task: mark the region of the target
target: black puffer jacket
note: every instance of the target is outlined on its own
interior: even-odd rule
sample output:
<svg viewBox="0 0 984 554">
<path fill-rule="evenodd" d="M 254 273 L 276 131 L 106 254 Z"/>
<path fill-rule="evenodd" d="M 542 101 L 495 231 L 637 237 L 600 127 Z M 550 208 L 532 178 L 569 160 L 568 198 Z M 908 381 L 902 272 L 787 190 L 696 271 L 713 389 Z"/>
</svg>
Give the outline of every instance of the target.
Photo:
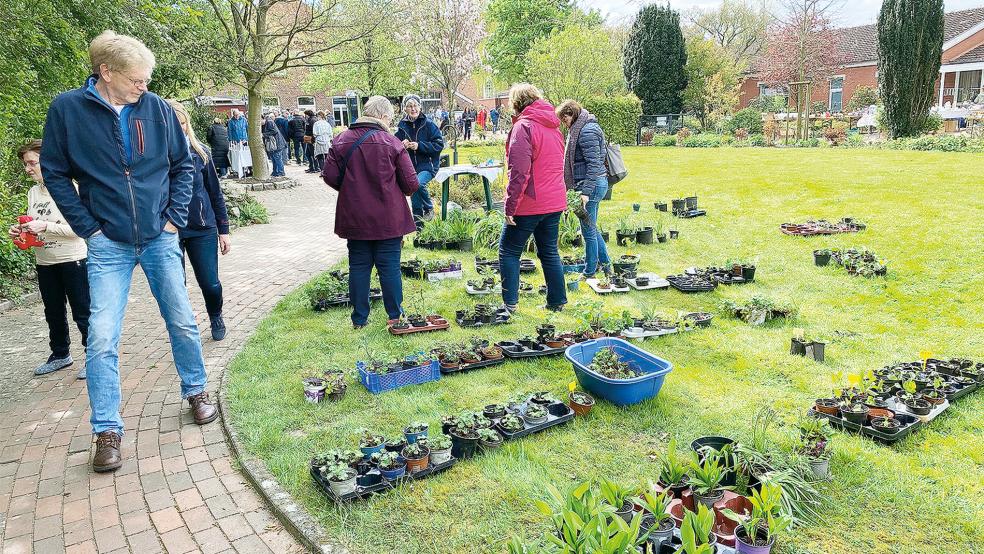
<svg viewBox="0 0 984 554">
<path fill-rule="evenodd" d="M 288 123 L 288 137 L 292 138 L 297 141 L 299 141 L 304 137 L 306 123 L 304 118 L 299 115 L 295 115 Z"/>
<path fill-rule="evenodd" d="M 208 128 L 206 140 L 211 149 L 213 157 L 212 159 L 216 167 L 229 167 L 228 156 L 229 147 L 228 130 L 225 125 L 219 123 L 215 123 Z"/>
</svg>

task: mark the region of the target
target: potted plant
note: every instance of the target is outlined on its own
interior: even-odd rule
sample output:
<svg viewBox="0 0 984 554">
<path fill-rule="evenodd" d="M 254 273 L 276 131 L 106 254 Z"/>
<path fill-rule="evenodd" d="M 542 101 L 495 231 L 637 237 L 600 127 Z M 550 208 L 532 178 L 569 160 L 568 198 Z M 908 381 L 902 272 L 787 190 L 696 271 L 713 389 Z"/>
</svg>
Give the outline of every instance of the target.
<svg viewBox="0 0 984 554">
<path fill-rule="evenodd" d="M 667 235 L 665 231 L 665 222 L 660 218 L 655 221 L 654 227 L 654 232 L 658 243 L 665 243 L 667 240 Z"/>
<path fill-rule="evenodd" d="M 496 430 L 489 428 L 478 429 L 479 443 L 483 450 L 495 450 L 502 446 L 502 437 Z"/>
<path fill-rule="evenodd" d="M 715 554 L 716 550 L 716 538 L 713 531 L 715 517 L 713 512 L 703 504 L 696 504 L 697 512 L 686 510 L 683 520 L 680 526 L 680 531 L 682 546 L 677 550 L 677 554 L 683 553 L 688 554 Z"/>
<path fill-rule="evenodd" d="M 327 398 L 331 401 L 338 401 L 342 399 L 347 389 L 344 372 L 330 369 L 324 372 L 325 390 Z"/>
<path fill-rule="evenodd" d="M 827 249 L 818 249 L 813 252 L 816 266 L 826 266 L 829 264 L 831 256 L 831 250 Z"/>
<path fill-rule="evenodd" d="M 912 379 L 906 381 L 902 384 L 903 392 L 900 398 L 903 404 L 910 413 L 917 415 L 927 415 L 933 410 L 933 405 L 918 393 L 916 385 Z"/>
<path fill-rule="evenodd" d="M 327 385 L 323 377 L 313 376 L 304 377 L 303 381 L 305 401 L 316 404 L 320 402 L 324 399 Z"/>
<path fill-rule="evenodd" d="M 871 418 L 871 424 L 873 428 L 884 433 L 893 434 L 897 432 L 902 426 L 901 422 L 896 418 L 886 415 L 875 417 Z"/>
<path fill-rule="evenodd" d="M 512 413 L 508 413 L 500 419 L 499 426 L 505 431 L 509 433 L 515 433 L 525 429 L 525 424 L 519 415 Z"/>
<path fill-rule="evenodd" d="M 383 450 L 385 443 L 384 436 L 373 433 L 367 429 L 360 429 L 359 447 L 365 457 L 367 457 L 376 452 Z"/>
<path fill-rule="evenodd" d="M 330 488 L 337 498 L 355 492 L 357 484 L 357 473 L 351 466 L 337 462 L 326 468 L 321 469 L 323 476 L 328 480 Z"/>
<path fill-rule="evenodd" d="M 503 352 L 501 348 L 495 345 L 488 345 L 482 347 L 478 349 L 478 352 L 484 360 L 495 360 L 503 358 Z"/>
<path fill-rule="evenodd" d="M 452 441 L 450 437 L 442 433 L 433 437 L 428 437 L 427 444 L 430 449 L 430 462 L 434 465 L 439 465 L 445 463 L 451 459 Z"/>
<path fill-rule="evenodd" d="M 658 549 L 661 544 L 671 539 L 675 525 L 669 507 L 672 497 L 665 492 L 656 494 L 651 491 L 647 491 L 635 499 L 635 503 L 642 507 L 644 514 L 640 527 L 643 533 L 648 533 L 648 541 Z"/>
<path fill-rule="evenodd" d="M 723 498 L 725 488 L 721 486 L 724 476 L 724 472 L 721 465 L 720 455 L 711 451 L 706 451 L 702 463 L 695 453 L 691 462 L 691 474 L 689 483 L 693 491 L 695 500 L 709 509 L 713 508 L 715 503 Z"/>
<path fill-rule="evenodd" d="M 829 479 L 830 475 L 829 467 L 830 455 L 828 448 L 828 444 L 833 432 L 827 420 L 819 417 L 805 416 L 800 418 L 798 426 L 800 437 L 798 451 L 806 457 L 815 477 L 824 480 Z"/>
<path fill-rule="evenodd" d="M 792 522 L 789 517 L 780 515 L 782 488 L 777 484 L 764 483 L 759 490 L 752 489 L 749 501 L 752 507 L 751 512 L 746 516 L 740 515 L 729 509 L 721 511 L 725 516 L 738 524 L 735 530 L 736 546 L 736 554 L 770 554 L 778 534 L 783 532 L 791 526 Z"/>
<path fill-rule="evenodd" d="M 627 217 L 623 217 L 619 219 L 618 226 L 616 230 L 617 246 L 625 246 L 629 240 L 635 241 L 636 233 L 636 228 L 631 225 Z"/>
<path fill-rule="evenodd" d="M 379 470 L 383 477 L 388 480 L 393 480 L 403 476 L 406 471 L 406 463 L 400 459 L 399 453 L 386 451 L 380 454 L 378 465 Z"/>
<path fill-rule="evenodd" d="M 581 416 L 587 415 L 595 403 L 595 399 L 587 393 L 582 391 L 571 391 L 569 394 L 569 404 L 576 415 Z"/>
<path fill-rule="evenodd" d="M 401 452 L 402 456 L 406 461 L 406 470 L 411 474 L 427 469 L 430 455 L 430 450 L 425 439 L 421 440 L 407 445 Z"/>
<path fill-rule="evenodd" d="M 859 400 L 853 399 L 851 400 L 846 400 L 841 403 L 840 409 L 842 417 L 846 420 L 857 425 L 863 425 L 866 420 L 870 408 Z"/>
<path fill-rule="evenodd" d="M 471 458 L 474 454 L 479 440 L 478 431 L 475 420 L 475 414 L 469 412 L 465 412 L 458 417 L 457 422 L 449 431 L 452 441 L 452 452 L 454 456 L 460 459 Z"/>
<path fill-rule="evenodd" d="M 421 439 L 426 439 L 429 425 L 427 423 L 418 421 L 412 423 L 404 429 L 405 440 L 408 445 L 416 442 Z"/>
<path fill-rule="evenodd" d="M 386 441 L 384 446 L 384 450 L 389 452 L 393 452 L 400 453 L 407 444 L 405 438 L 401 436 L 402 437 L 393 438 Z"/>
<path fill-rule="evenodd" d="M 663 212 L 667 212 L 668 210 L 668 204 L 664 202 L 654 202 L 654 206 L 656 210 Z"/>
<path fill-rule="evenodd" d="M 676 449 L 676 440 L 672 438 L 667 446 L 666 452 L 658 456 L 659 471 L 658 484 L 666 490 L 669 490 L 674 497 L 681 498 L 684 490 L 689 487 L 689 477 L 688 472 L 689 466 L 684 457 L 679 455 Z"/>
<path fill-rule="evenodd" d="M 502 418 L 506 413 L 506 406 L 501 404 L 491 404 L 484 407 L 483 414 L 487 419 Z"/>
<path fill-rule="evenodd" d="M 600 482 L 600 491 L 605 502 L 615 509 L 615 514 L 623 519 L 626 523 L 630 523 L 632 519 L 634 506 L 633 497 L 634 490 L 605 479 Z"/>
<path fill-rule="evenodd" d="M 548 414 L 546 409 L 542 405 L 531 402 L 527 407 L 523 417 L 527 424 L 533 426 L 541 424 L 547 421 Z"/>
</svg>

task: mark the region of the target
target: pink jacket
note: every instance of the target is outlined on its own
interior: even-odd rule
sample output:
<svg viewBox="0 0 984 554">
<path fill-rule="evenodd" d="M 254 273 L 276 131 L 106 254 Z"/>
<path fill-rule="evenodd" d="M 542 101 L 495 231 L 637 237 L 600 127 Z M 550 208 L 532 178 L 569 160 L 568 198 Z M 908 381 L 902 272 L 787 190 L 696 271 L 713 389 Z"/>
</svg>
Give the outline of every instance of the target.
<svg viewBox="0 0 984 554">
<path fill-rule="evenodd" d="M 545 100 L 537 100 L 522 111 L 518 117 L 514 117 L 506 146 L 506 158 L 509 169 L 509 177 L 505 195 L 505 215 L 510 216 L 538 215 L 564 211 L 567 205 L 564 178 L 564 139 L 559 130 L 560 123 L 551 104 Z"/>
</svg>

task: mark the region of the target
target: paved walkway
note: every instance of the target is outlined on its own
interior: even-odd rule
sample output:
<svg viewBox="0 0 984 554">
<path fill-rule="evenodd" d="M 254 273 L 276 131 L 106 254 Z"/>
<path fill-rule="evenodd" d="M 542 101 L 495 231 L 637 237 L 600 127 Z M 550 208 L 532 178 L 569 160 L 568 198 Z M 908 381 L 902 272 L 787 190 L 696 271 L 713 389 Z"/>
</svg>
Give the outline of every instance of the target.
<svg viewBox="0 0 984 554">
<path fill-rule="evenodd" d="M 220 422 L 201 427 L 195 425 L 181 396 L 164 325 L 141 272 L 136 270 L 120 347 L 125 429 L 123 444 L 124 465 L 114 474 L 93 474 L 89 466 L 94 448 L 90 433 L 88 400 L 84 383 L 75 380 L 75 367 L 37 378 L 30 372 L 47 354 L 47 334 L 40 303 L 0 315 L 0 549 L 5 554 L 28 552 L 230 552 L 283 554 L 302 550 L 267 509 L 234 466 Z M 212 343 L 200 293 L 194 284 L 190 294 L 199 320 L 213 399 L 221 373 L 262 319 L 281 297 L 342 256 L 345 244 L 331 233 L 334 207 L 333 192 L 296 166 L 288 166 L 289 175 L 302 183 L 298 188 L 254 193 L 271 210 L 272 224 L 247 227 L 233 233 L 233 251 L 220 260 L 228 335 L 223 342 Z M 73 354 L 77 360 L 83 357 L 76 333 Z"/>
</svg>

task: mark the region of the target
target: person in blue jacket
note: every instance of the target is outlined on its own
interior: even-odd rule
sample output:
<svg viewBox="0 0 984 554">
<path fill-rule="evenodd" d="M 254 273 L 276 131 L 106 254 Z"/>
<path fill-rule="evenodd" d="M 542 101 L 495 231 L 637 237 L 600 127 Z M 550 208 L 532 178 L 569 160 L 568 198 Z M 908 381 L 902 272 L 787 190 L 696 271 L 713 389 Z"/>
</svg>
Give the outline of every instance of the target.
<svg viewBox="0 0 984 554">
<path fill-rule="evenodd" d="M 412 212 L 418 229 L 422 228 L 422 221 L 433 216 L 433 206 L 427 186 L 439 170 L 441 153 L 444 148 L 444 139 L 437 125 L 426 118 L 422 111 L 422 102 L 419 96 L 411 94 L 403 98 L 403 110 L 406 115 L 398 124 L 396 137 L 402 141 L 409 154 L 418 178 L 419 188 L 411 197 Z"/>
<path fill-rule="evenodd" d="M 222 288 L 218 273 L 218 252 L 225 256 L 231 249 L 228 213 L 216 170 L 208 150 L 198 139 L 190 122 L 190 115 L 180 102 L 168 100 L 175 112 L 187 139 L 193 161 L 195 165 L 193 194 L 189 209 L 188 225 L 179 230 L 180 246 L 190 262 L 203 295 L 210 322 L 212 339 L 218 341 L 224 340 L 226 329 L 222 316 L 223 299 Z"/>
<path fill-rule="evenodd" d="M 182 397 L 189 401 L 194 422 L 201 425 L 214 421 L 219 414 L 206 393 L 207 379 L 199 331 L 185 285 L 178 230 L 188 225 L 195 167 L 176 114 L 164 100 L 147 90 L 156 61 L 152 52 L 137 39 L 105 31 L 90 42 L 89 55 L 93 73 L 80 88 L 58 95 L 49 106 L 45 123 L 41 156 L 42 175 L 53 199 L 74 232 L 88 242 L 87 272 L 91 299 L 87 351 L 87 386 L 96 450 L 91 462 L 94 472 L 114 471 L 122 465 L 121 442 L 125 427 L 120 413 L 121 395 L 118 346 L 134 268 L 140 265 L 165 321 L 175 366 L 180 380 Z"/>
</svg>

